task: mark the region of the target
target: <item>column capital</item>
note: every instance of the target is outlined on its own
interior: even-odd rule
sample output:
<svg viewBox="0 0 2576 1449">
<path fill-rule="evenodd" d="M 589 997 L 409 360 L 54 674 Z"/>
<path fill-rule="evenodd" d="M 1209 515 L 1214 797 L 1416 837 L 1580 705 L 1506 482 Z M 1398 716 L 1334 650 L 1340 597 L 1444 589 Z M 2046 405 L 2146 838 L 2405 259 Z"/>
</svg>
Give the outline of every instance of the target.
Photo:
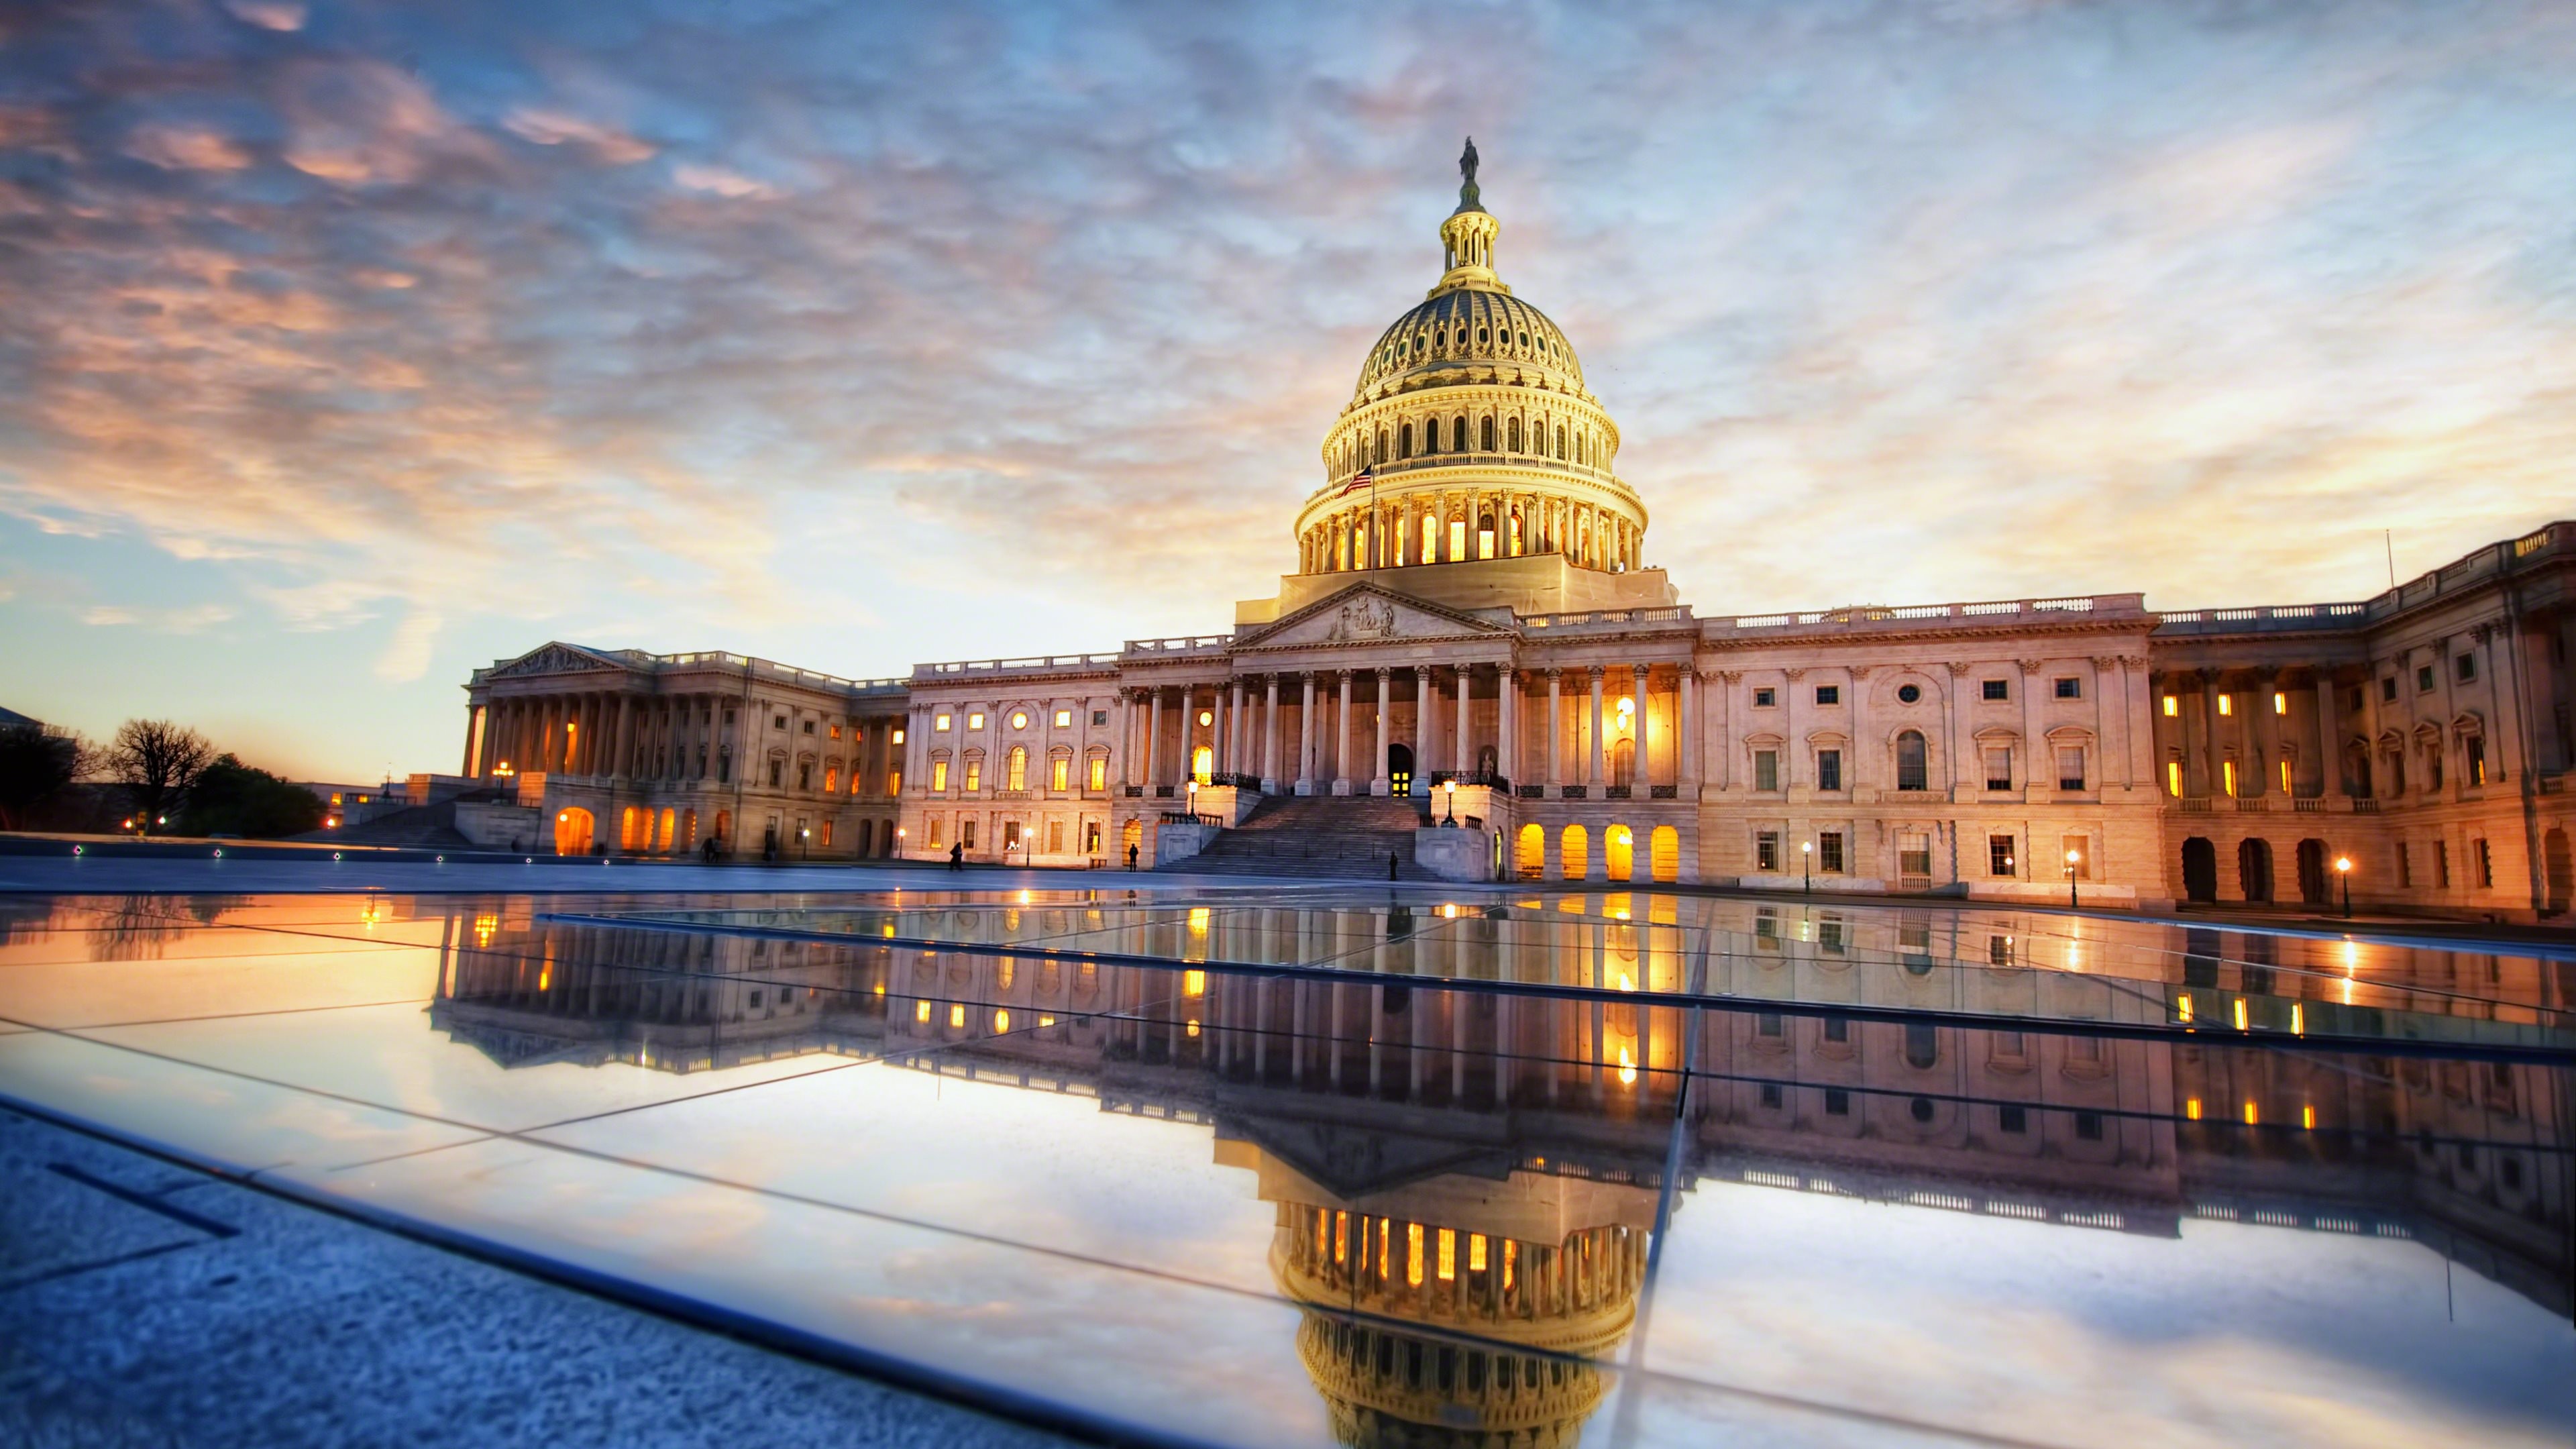
<svg viewBox="0 0 2576 1449">
<path fill-rule="evenodd" d="M 1586 671 L 1590 679 L 1597 684 L 1604 679 L 1608 667 L 1598 664 L 1586 666 Z"/>
<path fill-rule="evenodd" d="M 1382 682 L 1388 680 L 1393 672 L 1392 666 L 1386 665 L 1379 665 L 1374 667 L 1374 673 Z"/>
<path fill-rule="evenodd" d="M 2015 661 L 2017 667 L 2025 677 L 2036 674 L 2043 668 L 2045 661 L 2024 659 Z"/>
<path fill-rule="evenodd" d="M 1850 665 L 1847 671 L 1854 680 L 1866 679 L 1872 671 L 1873 666 L 1866 664 Z"/>
</svg>

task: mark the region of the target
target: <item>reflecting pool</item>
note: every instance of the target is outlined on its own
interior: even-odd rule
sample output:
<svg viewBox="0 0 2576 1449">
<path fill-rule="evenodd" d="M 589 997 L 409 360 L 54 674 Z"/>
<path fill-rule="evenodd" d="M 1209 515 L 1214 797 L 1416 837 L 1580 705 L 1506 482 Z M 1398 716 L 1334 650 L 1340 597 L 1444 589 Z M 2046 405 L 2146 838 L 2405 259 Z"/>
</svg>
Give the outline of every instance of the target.
<svg viewBox="0 0 2576 1449">
<path fill-rule="evenodd" d="M 1156 1441 L 1274 1444 L 2567 1443 L 2572 1431 L 2569 961 L 2545 954 L 1996 911 L 1799 905 L 1638 893 L 1462 895 L 1338 891 L 760 897 L 74 898 L 0 906 L 0 1096 L 264 1182 L 825 1353 Z"/>
</svg>

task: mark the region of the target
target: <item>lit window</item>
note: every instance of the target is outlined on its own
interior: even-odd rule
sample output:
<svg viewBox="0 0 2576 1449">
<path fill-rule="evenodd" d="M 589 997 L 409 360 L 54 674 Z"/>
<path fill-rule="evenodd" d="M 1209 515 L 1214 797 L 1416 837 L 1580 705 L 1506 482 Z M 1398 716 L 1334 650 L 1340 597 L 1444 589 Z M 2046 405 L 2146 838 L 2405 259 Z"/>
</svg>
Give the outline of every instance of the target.
<svg viewBox="0 0 2576 1449">
<path fill-rule="evenodd" d="M 330 795 L 330 803 L 335 806 L 341 805 L 343 801 L 342 793 L 335 792 Z"/>
<path fill-rule="evenodd" d="M 2201 1098 L 2193 1097 L 2187 1099 L 2185 1103 L 2185 1115 L 2188 1120 L 2197 1121 L 2202 1119 L 2203 1109 Z"/>
<path fill-rule="evenodd" d="M 1408 1286 L 1418 1286 L 1422 1283 L 1424 1274 L 1424 1229 L 1420 1223 L 1408 1223 L 1406 1235 L 1406 1264 L 1405 1275 Z"/>
<path fill-rule="evenodd" d="M 1469 1235 L 1468 1250 L 1468 1272 L 1483 1272 L 1487 1270 L 1487 1240 L 1484 1234 L 1475 1233 Z"/>
<path fill-rule="evenodd" d="M 1069 789 L 1071 762 L 1069 757 L 1058 756 L 1051 761 L 1050 789 L 1062 791 Z"/>
<path fill-rule="evenodd" d="M 968 713 L 966 727 L 970 730 L 981 730 L 985 727 L 986 717 L 980 710 Z"/>
<path fill-rule="evenodd" d="M 895 728 L 890 735 L 890 742 L 897 745 L 905 744 L 906 732 L 901 728 Z"/>
<path fill-rule="evenodd" d="M 828 737 L 833 740 L 839 740 L 841 736 L 841 726 L 837 723 L 832 723 L 828 729 Z"/>
<path fill-rule="evenodd" d="M 2293 793 L 2292 776 L 2292 763 L 2286 759 L 2279 763 L 2279 788 L 2284 795 Z"/>
<path fill-rule="evenodd" d="M 952 1029 L 964 1028 L 965 1022 L 965 1008 L 962 1004 L 952 1004 L 950 1011 L 949 1024 Z"/>
<path fill-rule="evenodd" d="M 1070 727 L 1072 712 L 1068 709 L 1058 709 L 1053 715 L 1053 725 L 1058 728 Z"/>
<path fill-rule="evenodd" d="M 1201 726 L 1212 726 L 1213 718 L 1212 711 L 1202 710 L 1197 713 L 1197 723 Z"/>
<path fill-rule="evenodd" d="M 2232 717 L 2232 696 L 2221 693 L 2216 699 L 2218 714 L 2223 717 Z"/>
<path fill-rule="evenodd" d="M 1453 1229 L 1443 1228 L 1437 1232 L 1436 1272 L 1438 1279 L 1444 1282 L 1453 1281 L 1456 1274 L 1456 1236 Z"/>
<path fill-rule="evenodd" d="M 2286 716 L 2289 712 L 2286 692 L 2276 691 L 2273 696 L 2273 705 L 2274 713 L 2279 716 Z"/>
<path fill-rule="evenodd" d="M 2183 792 L 2183 766 L 2179 760 L 2168 761 L 2166 768 L 2166 784 L 2169 795 L 2179 798 Z"/>
<path fill-rule="evenodd" d="M 1989 836 L 1989 866 L 1991 876 L 2012 876 L 2015 872 L 2015 836 L 2008 834 L 1995 834 Z"/>
<path fill-rule="evenodd" d="M 1087 788 L 1094 791 L 1106 790 L 1107 756 L 1093 756 L 1089 762 L 1088 781 Z"/>
<path fill-rule="evenodd" d="M 943 732 L 948 731 L 952 728 L 952 716 L 948 713 L 942 712 L 935 715 L 934 720 L 934 730 Z"/>
<path fill-rule="evenodd" d="M 927 1023 L 931 1020 L 932 1008 L 930 1001 L 925 1000 L 917 1003 L 916 1020 L 921 1023 Z"/>
<path fill-rule="evenodd" d="M 2235 761 L 2229 759 L 2222 764 L 2223 780 L 2223 792 L 2232 798 L 2238 794 L 2237 781 L 2237 766 Z"/>
<path fill-rule="evenodd" d="M 2162 697 L 2162 713 L 2169 718 L 2178 717 L 2178 697 L 2169 694 Z"/>
<path fill-rule="evenodd" d="M 944 760 L 935 760 L 932 765 L 932 774 L 931 789 L 935 792 L 945 792 L 948 788 L 948 777 L 949 763 Z"/>
<path fill-rule="evenodd" d="M 981 760 L 971 759 L 966 762 L 964 788 L 970 793 L 981 789 Z"/>
<path fill-rule="evenodd" d="M 1763 873 L 1776 873 L 1780 867 L 1780 836 L 1778 832 L 1764 831 L 1757 836 L 1757 870 Z"/>
<path fill-rule="evenodd" d="M 1023 711 L 1016 711 L 1009 716 L 1010 727 L 1015 730 L 1027 728 L 1029 716 Z"/>
</svg>

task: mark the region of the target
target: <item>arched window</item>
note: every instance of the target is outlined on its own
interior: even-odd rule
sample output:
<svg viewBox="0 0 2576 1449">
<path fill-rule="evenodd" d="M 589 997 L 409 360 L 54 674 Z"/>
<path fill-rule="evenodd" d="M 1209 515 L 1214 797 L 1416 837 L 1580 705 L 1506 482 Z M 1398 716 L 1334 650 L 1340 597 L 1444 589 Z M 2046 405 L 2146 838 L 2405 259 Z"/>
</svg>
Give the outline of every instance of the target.
<svg viewBox="0 0 2576 1449">
<path fill-rule="evenodd" d="M 1370 462 L 1382 462 L 1388 458 L 1389 439 L 1386 430 L 1382 427 L 1376 431 L 1373 449 L 1370 456 Z"/>
<path fill-rule="evenodd" d="M 1454 451 L 1462 453 L 1470 450 L 1469 420 L 1461 414 L 1454 419 L 1453 434 Z"/>
<path fill-rule="evenodd" d="M 1924 736 L 1918 731 L 1909 729 L 1899 733 L 1896 742 L 1896 789 L 1908 791 L 1920 791 L 1929 789 L 1926 744 Z"/>
<path fill-rule="evenodd" d="M 1410 459 L 1413 455 L 1413 427 L 1409 422 L 1399 426 L 1397 459 Z"/>
<path fill-rule="evenodd" d="M 1566 429 L 1561 424 L 1556 428 L 1555 439 L 1555 457 L 1561 461 L 1566 460 L 1568 456 L 1568 438 Z"/>
<path fill-rule="evenodd" d="M 1422 535 L 1421 552 L 1418 562 L 1428 563 L 1437 559 L 1438 521 L 1432 514 L 1426 513 L 1421 518 Z"/>
<path fill-rule="evenodd" d="M 1506 421 L 1506 447 L 1509 452 L 1518 453 L 1522 451 L 1522 426 L 1519 418 L 1513 417 Z"/>
<path fill-rule="evenodd" d="M 1489 453 L 1495 451 L 1495 433 L 1494 420 L 1490 415 L 1481 419 L 1480 434 L 1482 451 Z"/>
</svg>

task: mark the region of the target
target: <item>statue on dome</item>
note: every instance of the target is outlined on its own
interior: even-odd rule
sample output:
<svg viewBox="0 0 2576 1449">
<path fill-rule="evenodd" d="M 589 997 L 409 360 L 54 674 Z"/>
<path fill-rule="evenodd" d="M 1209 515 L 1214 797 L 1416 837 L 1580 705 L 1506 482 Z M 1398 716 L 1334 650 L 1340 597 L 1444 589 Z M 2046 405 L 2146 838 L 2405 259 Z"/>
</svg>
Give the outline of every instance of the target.
<svg viewBox="0 0 2576 1449">
<path fill-rule="evenodd" d="M 1463 179 L 1460 194 L 1461 199 L 1459 211 L 1481 210 L 1480 191 L 1476 178 L 1480 158 L 1470 135 L 1459 162 Z"/>
</svg>

